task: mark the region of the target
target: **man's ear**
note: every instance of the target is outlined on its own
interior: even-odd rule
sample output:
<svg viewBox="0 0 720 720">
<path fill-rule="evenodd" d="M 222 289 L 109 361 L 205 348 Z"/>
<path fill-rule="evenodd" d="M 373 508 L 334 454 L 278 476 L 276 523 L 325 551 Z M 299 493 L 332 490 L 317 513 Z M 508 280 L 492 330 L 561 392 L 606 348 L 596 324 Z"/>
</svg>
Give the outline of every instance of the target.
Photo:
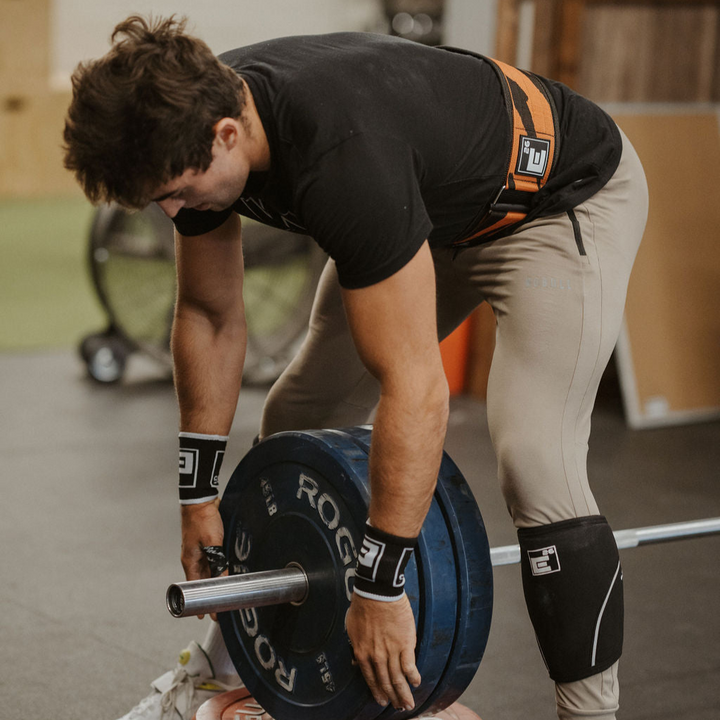
<svg viewBox="0 0 720 720">
<path fill-rule="evenodd" d="M 214 127 L 215 139 L 214 141 L 227 150 L 231 149 L 237 144 L 239 136 L 239 124 L 237 120 L 229 117 L 225 117 L 218 121 Z"/>
</svg>

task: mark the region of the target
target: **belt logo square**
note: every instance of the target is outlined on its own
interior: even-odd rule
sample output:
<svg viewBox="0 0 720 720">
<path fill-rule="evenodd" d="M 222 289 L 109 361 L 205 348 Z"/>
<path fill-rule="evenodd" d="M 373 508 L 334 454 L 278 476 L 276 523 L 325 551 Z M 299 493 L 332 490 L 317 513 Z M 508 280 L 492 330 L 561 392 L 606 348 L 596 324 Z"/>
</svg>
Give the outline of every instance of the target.
<svg viewBox="0 0 720 720">
<path fill-rule="evenodd" d="M 515 170 L 516 174 L 532 176 L 533 177 L 543 177 L 547 168 L 549 160 L 550 144 L 549 140 L 524 136 L 520 136 L 520 151 Z"/>
</svg>

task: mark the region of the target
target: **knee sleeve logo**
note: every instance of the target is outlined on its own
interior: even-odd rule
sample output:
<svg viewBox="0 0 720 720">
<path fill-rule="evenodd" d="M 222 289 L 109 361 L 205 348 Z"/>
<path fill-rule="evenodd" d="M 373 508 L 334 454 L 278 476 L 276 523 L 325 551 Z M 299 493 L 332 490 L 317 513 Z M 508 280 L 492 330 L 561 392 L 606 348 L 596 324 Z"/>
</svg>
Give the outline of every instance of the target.
<svg viewBox="0 0 720 720">
<path fill-rule="evenodd" d="M 535 550 L 529 550 L 528 554 L 531 570 L 533 576 L 540 576 L 550 574 L 561 570 L 559 559 L 556 547 L 555 545 Z"/>
</svg>

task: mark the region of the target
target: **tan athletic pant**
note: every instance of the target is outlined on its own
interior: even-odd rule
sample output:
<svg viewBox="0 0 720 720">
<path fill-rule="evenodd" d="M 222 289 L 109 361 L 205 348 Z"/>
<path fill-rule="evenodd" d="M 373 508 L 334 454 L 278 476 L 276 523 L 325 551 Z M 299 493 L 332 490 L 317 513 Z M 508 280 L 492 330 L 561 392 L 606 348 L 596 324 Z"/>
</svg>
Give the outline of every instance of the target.
<svg viewBox="0 0 720 720">
<path fill-rule="evenodd" d="M 491 303 L 497 322 L 496 345 L 488 385 L 487 410 L 492 441 L 497 455 L 502 491 L 516 528 L 543 525 L 599 512 L 588 483 L 586 465 L 591 412 L 600 380 L 619 334 L 629 276 L 645 225 L 647 213 L 647 189 L 640 161 L 625 137 L 622 161 L 611 181 L 592 198 L 568 213 L 533 221 L 508 237 L 456 253 L 446 248 L 434 249 L 439 335 L 445 338 L 482 300 Z M 310 322 L 310 331 L 300 352 L 269 393 L 262 420 L 261 437 L 282 430 L 349 426 L 366 422 L 379 397 L 379 387 L 359 360 L 347 326 L 334 264 L 328 263 L 320 282 Z M 611 669 L 582 681 L 556 685 L 559 718 L 614 719 L 619 697 L 616 663 Z"/>
</svg>

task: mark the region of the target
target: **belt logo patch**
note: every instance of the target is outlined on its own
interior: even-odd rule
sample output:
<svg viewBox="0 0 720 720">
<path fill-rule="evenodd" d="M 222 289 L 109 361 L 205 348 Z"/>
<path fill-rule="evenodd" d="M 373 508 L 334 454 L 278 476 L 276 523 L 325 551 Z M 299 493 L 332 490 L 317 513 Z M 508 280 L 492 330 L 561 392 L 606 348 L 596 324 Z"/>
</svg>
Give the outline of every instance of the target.
<svg viewBox="0 0 720 720">
<path fill-rule="evenodd" d="M 528 551 L 528 556 L 530 563 L 531 571 L 533 576 L 538 576 L 550 574 L 561 570 L 556 547 L 555 545 L 535 550 Z"/>
<path fill-rule="evenodd" d="M 550 141 L 543 139 L 524 136 L 520 136 L 521 150 L 519 154 L 515 172 L 521 175 L 527 175 L 535 177 L 543 177 L 547 168 L 549 160 Z"/>
</svg>

